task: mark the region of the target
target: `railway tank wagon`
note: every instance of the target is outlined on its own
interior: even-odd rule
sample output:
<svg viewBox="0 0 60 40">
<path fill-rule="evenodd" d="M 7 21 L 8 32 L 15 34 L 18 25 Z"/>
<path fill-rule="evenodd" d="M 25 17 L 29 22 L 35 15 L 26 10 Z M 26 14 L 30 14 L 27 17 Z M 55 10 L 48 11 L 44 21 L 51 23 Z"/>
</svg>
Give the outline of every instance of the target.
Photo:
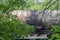
<svg viewBox="0 0 60 40">
<path fill-rule="evenodd" d="M 15 15 L 18 16 L 21 21 L 28 23 L 29 25 L 33 25 L 33 26 L 39 26 L 43 24 L 43 25 L 47 23 L 51 23 L 51 24 L 59 24 L 60 23 L 60 16 L 57 16 L 60 15 L 60 11 L 58 11 L 58 14 L 56 10 L 50 11 L 50 10 L 47 10 L 45 11 L 44 15 L 43 15 L 43 11 L 40 11 L 40 10 L 15 10 L 11 12 L 12 15 Z M 42 15 L 43 15 L 43 16 Z"/>
</svg>

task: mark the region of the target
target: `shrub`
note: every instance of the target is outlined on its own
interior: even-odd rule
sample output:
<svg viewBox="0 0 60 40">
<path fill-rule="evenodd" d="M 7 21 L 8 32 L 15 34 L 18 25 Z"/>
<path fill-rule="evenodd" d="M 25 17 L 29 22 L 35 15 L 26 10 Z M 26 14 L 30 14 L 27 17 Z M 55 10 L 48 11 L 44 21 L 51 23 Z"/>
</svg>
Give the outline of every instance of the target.
<svg viewBox="0 0 60 40">
<path fill-rule="evenodd" d="M 53 25 L 51 30 L 53 31 L 53 35 L 52 33 L 51 38 L 48 39 L 51 40 L 60 40 L 60 25 Z"/>
<path fill-rule="evenodd" d="M 25 23 L 21 22 L 18 18 L 18 17 L 10 15 L 11 14 L 6 15 L 8 14 L 0 14 L 0 40 L 14 40 L 16 38 L 21 38 L 28 35 L 29 34 L 34 31 L 34 30 L 33 26 L 30 26 Z"/>
</svg>

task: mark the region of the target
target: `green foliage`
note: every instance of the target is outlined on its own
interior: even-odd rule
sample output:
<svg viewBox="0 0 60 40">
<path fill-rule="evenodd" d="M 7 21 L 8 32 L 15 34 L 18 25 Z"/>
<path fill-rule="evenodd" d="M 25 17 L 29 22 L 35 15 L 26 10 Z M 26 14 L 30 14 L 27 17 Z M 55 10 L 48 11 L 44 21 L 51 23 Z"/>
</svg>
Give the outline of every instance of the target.
<svg viewBox="0 0 60 40">
<path fill-rule="evenodd" d="M 56 10 L 57 9 L 57 1 L 56 0 L 52 0 L 51 2 L 49 2 L 50 0 L 45 0 L 43 2 L 41 2 L 40 3 L 35 0 L 0 0 L 0 11 L 3 11 L 3 12 L 8 12 L 13 10 L 18 10 L 19 9 L 19 10 L 32 10 L 33 9 L 33 10 L 43 10 L 45 7 L 48 8 L 48 10 L 50 9 L 50 10 Z M 60 6 L 60 0 L 58 1 L 58 9 L 60 10 L 60 7 L 59 6 Z M 47 7 L 51 6 L 50 8 Z M 46 5 L 47 3 L 48 5 Z M 49 3 L 48 2 L 49 2 Z M 55 3 L 54 2 L 55 2 Z M 54 4 L 53 3 L 54 3 Z M 7 10 L 7 11 L 6 11 Z"/>
<path fill-rule="evenodd" d="M 9 14 L 10 15 L 4 14 L 0 14 L 0 40 L 14 40 L 15 37 L 20 38 L 21 38 L 28 35 L 29 34 L 34 31 L 34 30 L 33 26 L 30 26 L 25 23 L 21 22 L 18 18 L 14 16 Z"/>
<path fill-rule="evenodd" d="M 17 17 L 10 14 L 9 13 L 10 11 L 15 10 L 19 10 L 20 9 L 21 10 L 26 9 L 31 5 L 27 5 L 26 6 L 27 2 L 23 0 L 0 0 L 0 40 L 14 40 L 16 38 L 23 38 L 23 37 L 28 35 L 29 34 L 34 31 L 34 30 L 33 26 L 30 26 L 25 23 L 21 22 Z"/>
<path fill-rule="evenodd" d="M 53 25 L 52 27 L 54 28 L 50 29 L 53 31 L 53 35 L 52 33 L 51 38 L 48 39 L 51 40 L 55 40 L 53 39 L 57 40 L 60 40 L 60 25 Z"/>
<path fill-rule="evenodd" d="M 27 5 L 27 2 L 23 0 L 0 0 L 0 11 L 4 12 L 8 12 L 7 13 L 13 10 L 16 10 L 19 9 L 17 10 L 21 9 L 19 10 L 28 9 L 26 8 L 30 5 Z"/>
<path fill-rule="evenodd" d="M 10 11 L 14 10 L 18 10 L 21 9 L 19 10 L 28 9 L 26 8 L 30 6 L 25 4 L 27 4 L 27 2 L 23 0 L 0 0 L 0 40 L 14 40 L 14 39 L 17 35 L 17 38 L 21 38 L 28 35 L 29 34 L 34 31 L 34 28 L 31 26 L 27 25 L 27 24 L 22 22 L 15 16 L 9 14 Z"/>
<path fill-rule="evenodd" d="M 57 25 L 53 26 L 52 30 L 55 32 L 60 32 L 60 25 Z"/>
</svg>

